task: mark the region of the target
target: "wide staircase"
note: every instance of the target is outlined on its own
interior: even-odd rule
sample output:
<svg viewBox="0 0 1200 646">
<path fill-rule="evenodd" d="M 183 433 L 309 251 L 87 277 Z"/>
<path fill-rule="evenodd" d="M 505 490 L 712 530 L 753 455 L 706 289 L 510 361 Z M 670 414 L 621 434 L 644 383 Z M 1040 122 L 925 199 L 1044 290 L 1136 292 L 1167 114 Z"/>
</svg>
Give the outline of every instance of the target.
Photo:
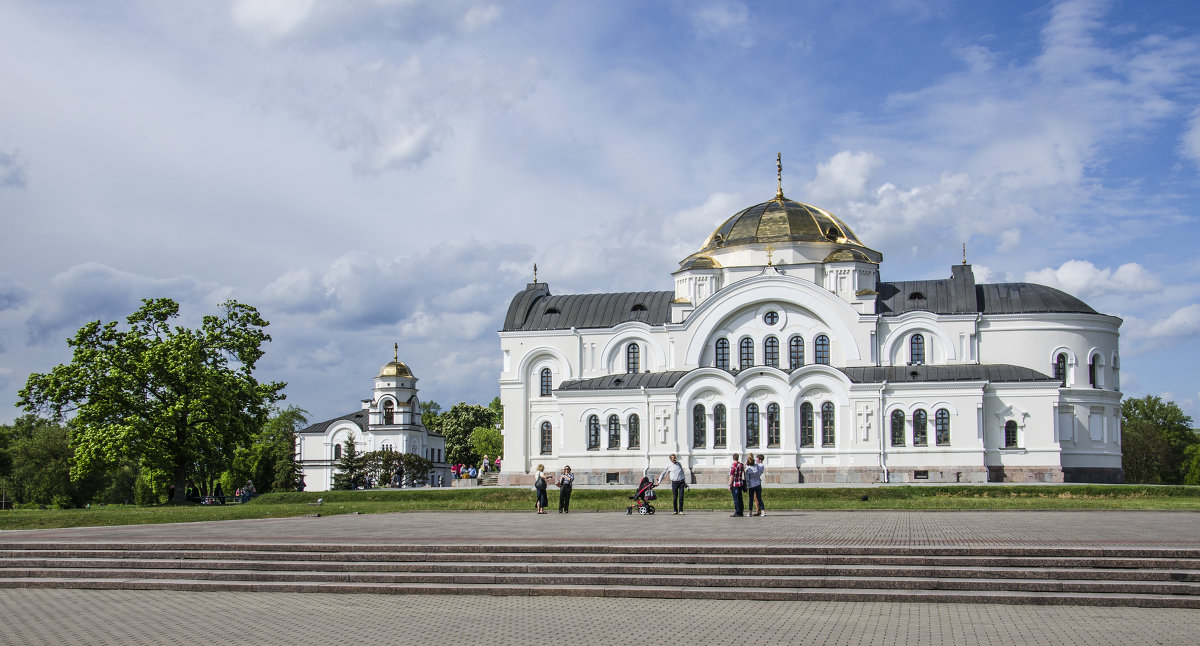
<svg viewBox="0 0 1200 646">
<path fill-rule="evenodd" d="M 702 546 L 685 544 L 648 546 L 587 544 L 541 545 L 418 544 L 376 545 L 166 543 L 0 543 L 0 587 L 410 594 L 532 595 L 784 600 L 890 601 L 1200 608 L 1200 550 L 1193 549 L 787 546 L 778 545 Z"/>
</svg>

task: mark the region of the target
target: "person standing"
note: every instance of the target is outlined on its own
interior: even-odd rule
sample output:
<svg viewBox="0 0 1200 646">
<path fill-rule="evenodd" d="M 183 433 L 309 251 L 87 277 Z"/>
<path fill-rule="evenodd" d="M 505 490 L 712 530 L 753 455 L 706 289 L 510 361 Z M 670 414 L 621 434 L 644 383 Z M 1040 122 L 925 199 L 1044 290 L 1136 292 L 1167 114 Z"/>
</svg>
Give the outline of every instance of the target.
<svg viewBox="0 0 1200 646">
<path fill-rule="evenodd" d="M 684 515 L 684 493 L 687 487 L 684 471 L 682 466 L 677 459 L 677 455 L 673 453 L 669 456 L 670 464 L 666 467 L 661 474 L 657 484 L 661 484 L 669 475 L 671 482 L 673 501 L 673 515 Z"/>
<path fill-rule="evenodd" d="M 730 517 L 744 517 L 742 490 L 745 480 L 744 481 L 745 471 L 744 466 L 739 460 L 740 454 L 734 453 L 729 475 L 729 488 L 733 498 L 734 508 L 734 512 Z"/>
<path fill-rule="evenodd" d="M 764 516 L 765 512 L 762 500 L 762 475 L 765 469 L 764 456 L 759 454 L 756 462 L 753 455 L 747 455 L 747 465 L 745 469 L 747 486 L 747 502 L 751 516 Z M 757 498 L 758 513 L 755 513 L 755 502 Z"/>
<path fill-rule="evenodd" d="M 574 477 L 569 466 L 564 466 L 561 474 L 556 485 L 560 488 L 559 501 L 559 513 L 569 513 L 570 499 L 572 491 Z"/>
<path fill-rule="evenodd" d="M 538 464 L 535 476 L 534 486 L 536 493 L 536 506 L 537 514 L 543 514 L 548 513 L 544 510 L 548 506 L 546 474 L 544 472 L 544 465 Z"/>
</svg>

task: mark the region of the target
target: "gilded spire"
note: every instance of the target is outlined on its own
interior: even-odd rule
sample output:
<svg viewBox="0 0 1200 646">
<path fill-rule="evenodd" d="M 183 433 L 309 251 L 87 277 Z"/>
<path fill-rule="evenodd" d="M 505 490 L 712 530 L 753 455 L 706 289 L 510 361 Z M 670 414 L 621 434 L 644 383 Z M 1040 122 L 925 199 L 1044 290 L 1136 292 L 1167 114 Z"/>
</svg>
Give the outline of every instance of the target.
<svg viewBox="0 0 1200 646">
<path fill-rule="evenodd" d="M 394 343 L 394 361 L 398 362 L 398 343 Z"/>
<path fill-rule="evenodd" d="M 781 153 L 777 153 L 777 179 L 778 185 L 776 199 L 781 200 L 785 199 L 782 189 L 782 170 Z"/>
<path fill-rule="evenodd" d="M 534 263 L 533 268 L 533 283 L 537 285 L 537 265 L 538 264 Z"/>
<path fill-rule="evenodd" d="M 962 246 L 962 264 L 965 265 L 967 264 L 966 251 L 966 243 L 964 242 Z"/>
</svg>

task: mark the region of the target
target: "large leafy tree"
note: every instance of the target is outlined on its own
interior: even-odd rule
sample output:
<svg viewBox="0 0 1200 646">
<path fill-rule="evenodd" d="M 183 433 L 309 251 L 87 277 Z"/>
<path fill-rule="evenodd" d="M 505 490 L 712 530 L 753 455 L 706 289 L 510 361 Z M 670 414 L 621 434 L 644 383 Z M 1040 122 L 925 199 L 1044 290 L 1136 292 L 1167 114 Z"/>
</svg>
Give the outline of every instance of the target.
<svg viewBox="0 0 1200 646">
<path fill-rule="evenodd" d="M 1123 466 L 1127 482 L 1153 484 L 1182 484 L 1189 467 L 1189 448 L 1200 444 L 1200 437 L 1192 428 L 1192 420 L 1173 402 L 1165 402 L 1155 395 L 1146 397 L 1125 399 L 1122 403 L 1122 438 Z"/>
<path fill-rule="evenodd" d="M 471 436 L 475 429 L 481 427 L 494 427 L 498 422 L 492 409 L 476 404 L 461 402 L 439 416 L 440 432 L 445 438 L 447 461 L 452 464 L 459 463 L 471 465 L 479 463 L 481 455 L 476 453 L 471 441 Z"/>
<path fill-rule="evenodd" d="M 282 399 L 283 382 L 259 383 L 253 372 L 270 337 L 265 331 L 268 324 L 253 307 L 231 300 L 220 305 L 221 315 L 205 315 L 198 330 L 170 324 L 179 314 L 179 305 L 170 299 L 144 299 L 141 307 L 127 318 L 126 330 L 114 322 L 93 321 L 83 326 L 67 343 L 74 349 L 72 363 L 56 366 L 49 374 L 31 374 L 17 404 L 32 412 L 51 412 L 56 420 L 73 416 L 71 441 L 75 451 L 70 475 L 76 479 L 126 459 L 135 459 L 141 467 L 165 472 L 175 487 L 175 502 L 183 502 L 189 480 L 207 478 L 229 467 L 236 449 L 247 445 L 251 437 L 265 422 L 272 403 Z"/>
</svg>

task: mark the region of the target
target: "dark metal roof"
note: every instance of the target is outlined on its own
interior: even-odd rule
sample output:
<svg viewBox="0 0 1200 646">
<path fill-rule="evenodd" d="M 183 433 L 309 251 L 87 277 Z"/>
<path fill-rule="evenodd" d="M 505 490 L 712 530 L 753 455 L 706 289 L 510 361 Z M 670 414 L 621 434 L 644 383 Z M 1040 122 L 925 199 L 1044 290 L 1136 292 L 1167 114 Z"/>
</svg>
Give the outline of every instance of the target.
<svg viewBox="0 0 1200 646">
<path fill-rule="evenodd" d="M 953 265 L 951 279 L 887 282 L 879 283 L 877 301 L 877 312 L 882 315 L 895 315 L 912 311 L 925 311 L 938 314 L 973 313 L 995 314 L 1038 313 L 1098 313 L 1080 299 L 1052 287 L 1029 283 L 1005 283 L 976 285 L 970 265 Z"/>
<path fill-rule="evenodd" d="M 1043 312 L 1050 313 L 1083 313 L 1096 314 L 1095 310 L 1076 297 L 1051 287 L 1029 283 L 999 283 L 979 285 L 976 289 L 982 312 L 991 314 Z"/>
<path fill-rule="evenodd" d="M 367 410 L 360 410 L 339 417 L 314 424 L 298 432 L 303 434 L 312 433 L 325 433 L 329 426 L 336 422 L 346 420 L 350 421 L 359 427 L 360 432 L 367 427 Z"/>
<path fill-rule="evenodd" d="M 890 383 L 907 382 L 987 381 L 995 383 L 1028 382 L 1049 382 L 1058 383 L 1059 380 L 1029 368 L 1005 364 L 992 364 L 988 365 L 943 365 L 846 367 L 837 369 L 845 374 L 854 383 L 881 383 L 885 380 Z"/>
<path fill-rule="evenodd" d="M 552 296 L 546 283 L 532 283 L 512 299 L 504 324 L 503 331 L 600 328 L 611 327 L 626 321 L 640 321 L 652 326 L 668 323 L 671 303 L 675 295 L 673 291 L 635 292 Z"/>
<path fill-rule="evenodd" d="M 565 381 L 560 384 L 556 391 L 629 390 L 643 388 L 673 388 L 689 371 L 668 371 L 666 372 L 651 372 L 610 375 L 595 378 Z"/>
</svg>

